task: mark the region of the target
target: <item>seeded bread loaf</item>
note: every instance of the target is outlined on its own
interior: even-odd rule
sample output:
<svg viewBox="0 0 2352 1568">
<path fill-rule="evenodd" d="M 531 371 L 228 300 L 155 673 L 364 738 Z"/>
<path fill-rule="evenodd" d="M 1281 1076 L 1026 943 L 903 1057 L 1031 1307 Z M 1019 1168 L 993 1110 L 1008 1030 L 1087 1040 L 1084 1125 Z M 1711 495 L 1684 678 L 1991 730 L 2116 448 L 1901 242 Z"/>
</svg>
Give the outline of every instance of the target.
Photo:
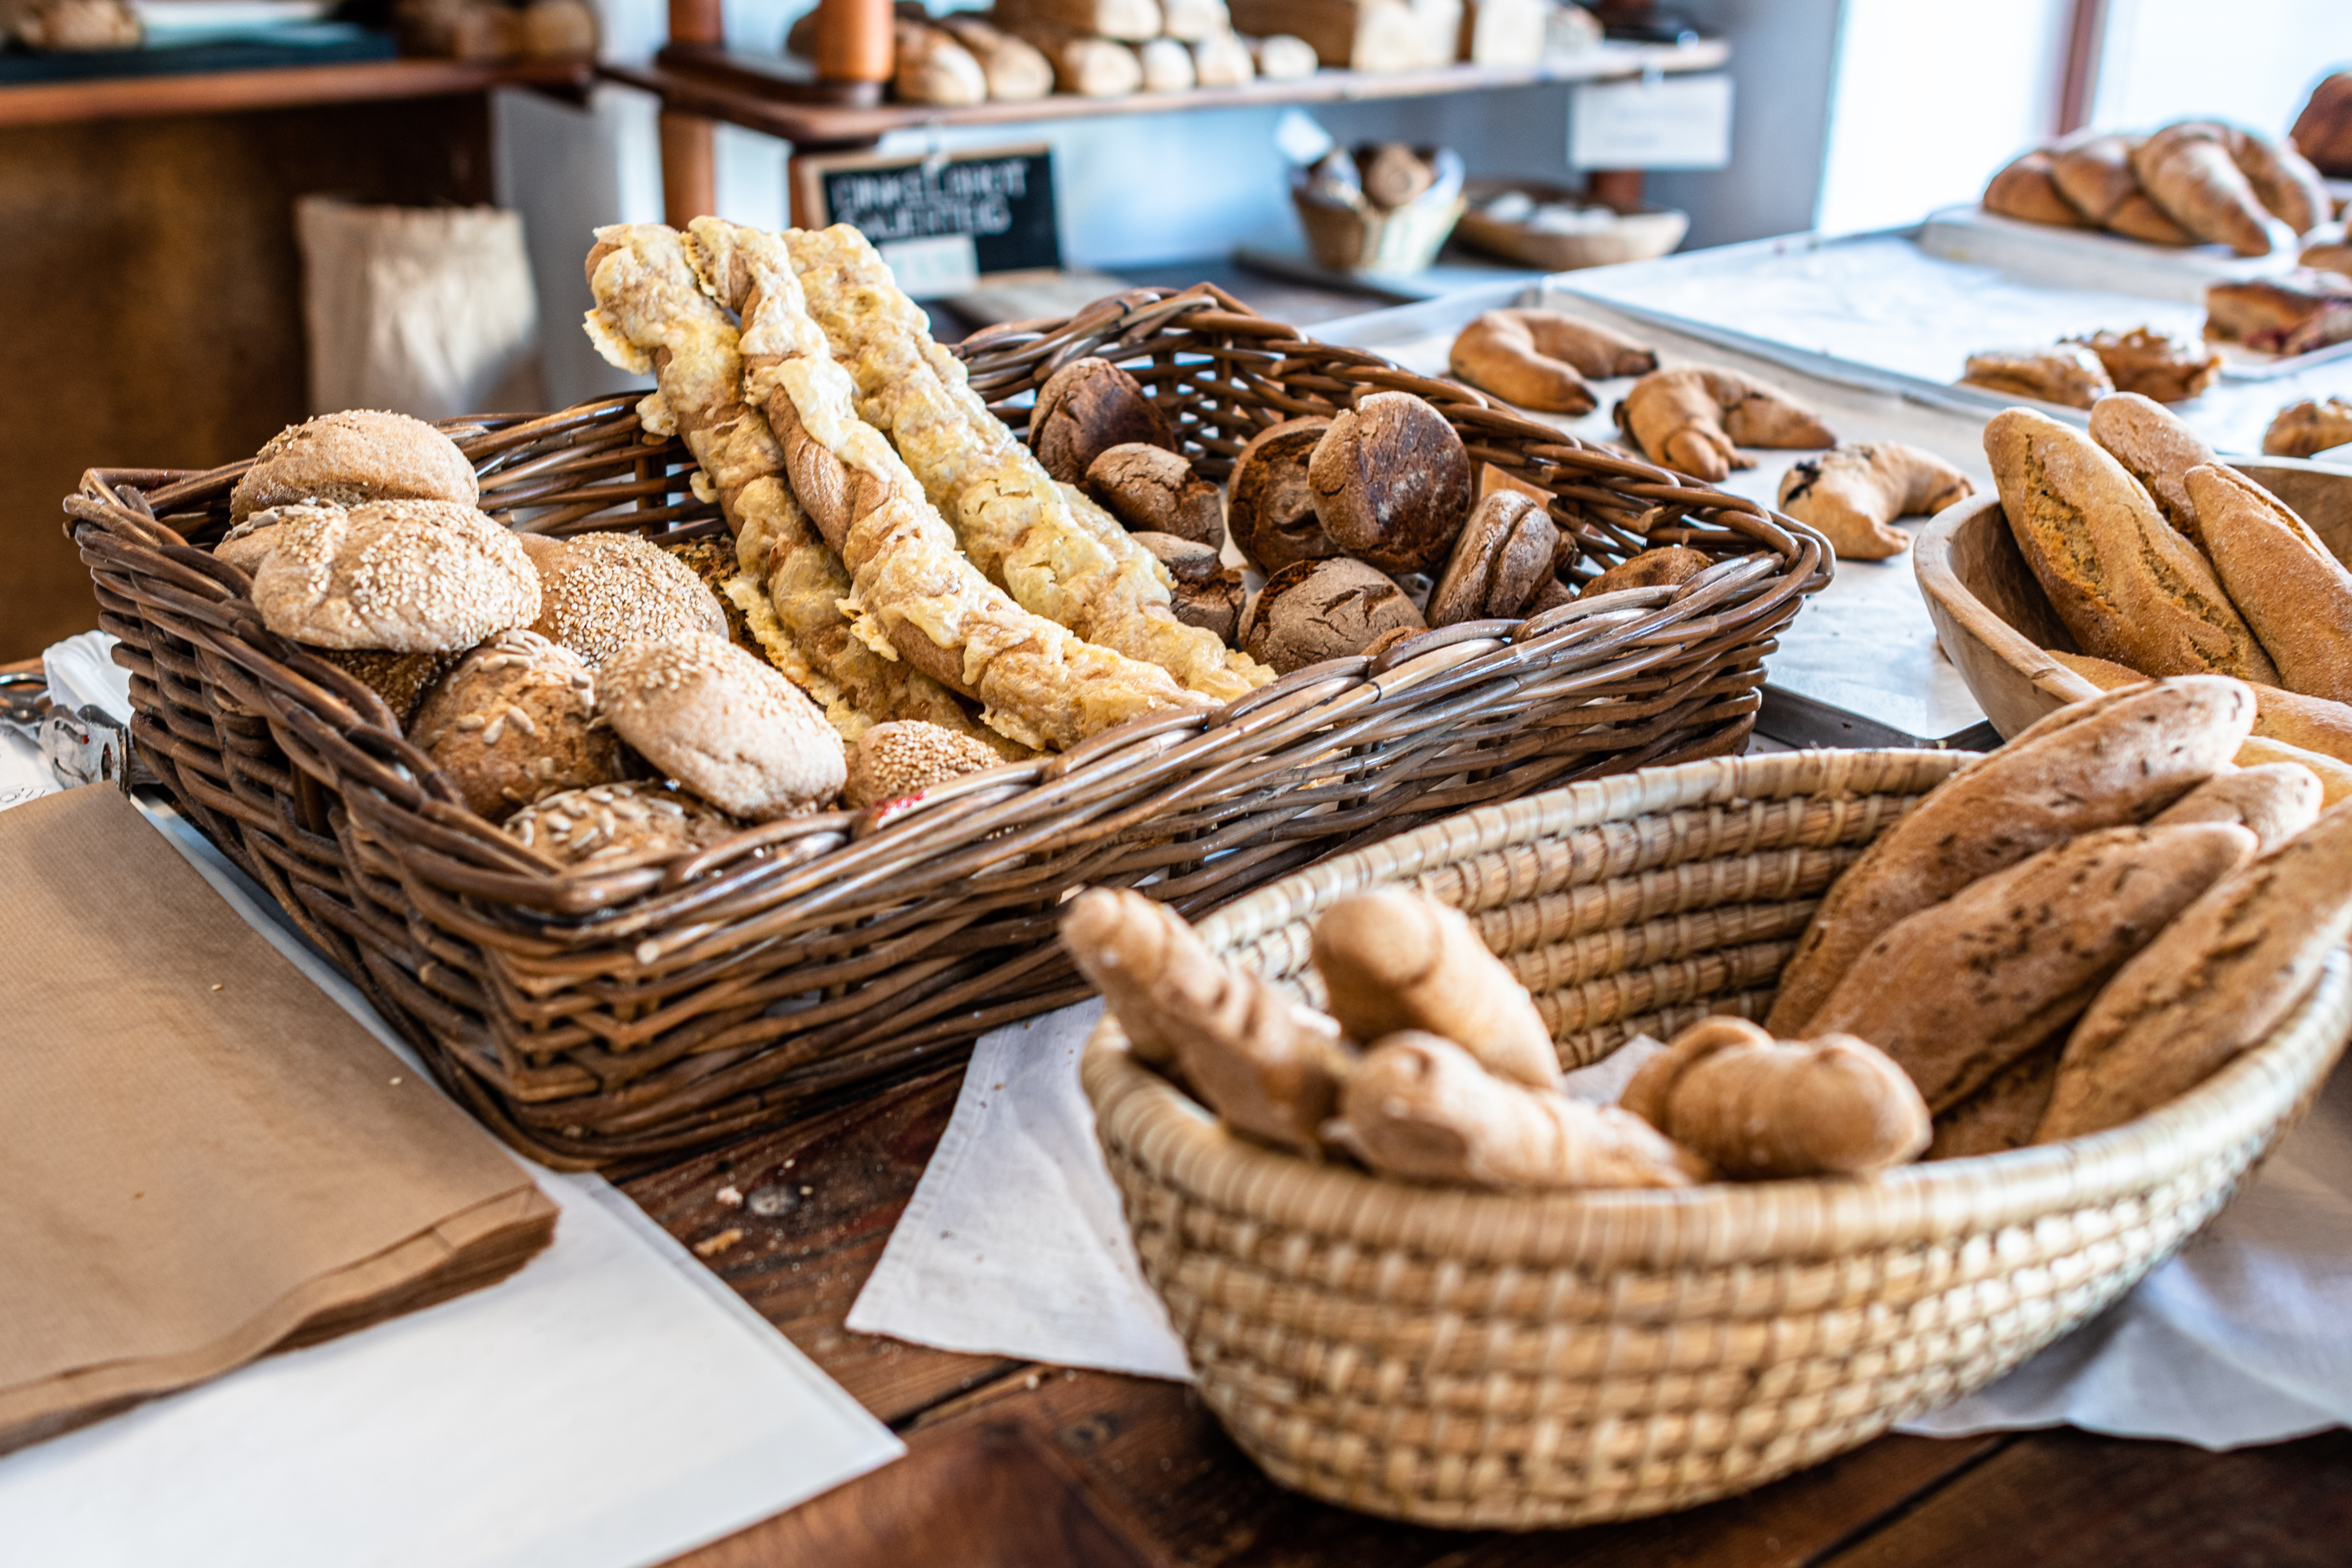
<svg viewBox="0 0 2352 1568">
<path fill-rule="evenodd" d="M 2055 611 L 2083 651 L 2160 676 L 2215 672 L 2267 684 L 2280 684 L 2277 669 L 2203 559 L 2164 519 L 2137 479 L 2086 435 L 2031 410 L 2007 409 L 1985 427 L 1985 447 L 2012 535 Z"/>
<path fill-rule="evenodd" d="M 2244 826 L 2208 822 L 2168 827 L 2116 827 L 2084 834 L 1969 884 L 1950 899 L 1898 921 L 1858 957 L 1806 1026 L 1807 1034 L 1843 1033 L 1871 1040 L 1907 1072 L 1936 1113 L 1951 1108 L 2020 1058 L 2063 1031 L 2116 971 L 2187 905 L 2257 850 L 2256 837 Z"/>
<path fill-rule="evenodd" d="M 323 647 L 412 653 L 466 649 L 498 631 L 531 624 L 541 605 L 540 577 L 515 536 L 470 506 L 444 501 L 391 500 L 367 503 L 347 512 L 315 508 L 271 531 L 282 536 L 253 576 L 252 596 L 266 626 L 281 636 Z"/>
<path fill-rule="evenodd" d="M 348 410 L 320 416 L 283 430 L 265 445 L 231 492 L 231 521 L 241 521 L 255 511 L 287 504 L 317 501 L 348 508 L 376 500 L 409 499 L 448 501 L 472 507 L 479 497 L 474 467 L 448 437 L 410 416 L 373 410 Z"/>
<path fill-rule="evenodd" d="M 563 540 L 522 536 L 541 580 L 542 605 L 533 630 L 572 651 L 590 665 L 599 664 L 629 642 L 661 639 L 690 632 L 728 637 L 727 616 L 711 590 L 675 556 L 634 533 L 603 531 Z"/>
<path fill-rule="evenodd" d="M 2050 1108 L 2037 1132 L 2037 1142 L 2048 1142 L 2116 1127 L 2183 1094 L 2268 1037 L 2309 989 L 2327 954 L 2352 931 L 2352 804 L 2332 808 L 2306 831 L 2224 880 L 2187 910 L 2116 975 L 2068 1037 Z"/>
<path fill-rule="evenodd" d="M 493 637 L 468 654 L 419 706 L 411 739 L 450 774 L 471 809 L 495 821 L 550 794 L 618 781 L 625 775 L 625 750 L 608 728 L 594 722 L 594 679 L 588 667 L 572 652 L 529 630 L 514 629 Z"/>
<path fill-rule="evenodd" d="M 2280 742 L 2343 765 L 2352 764 L 2352 705 L 2293 693 L 2273 686 L 2254 686 L 2257 711 L 2251 738 Z M 2138 684 L 2148 677 L 2115 662 L 2060 650 L 2044 650 L 2052 658 L 2106 691 Z M 2257 761 L 2242 755 L 2235 759 L 2242 767 Z M 2322 771 L 2323 784 L 2330 777 Z"/>
<path fill-rule="evenodd" d="M 2254 695 L 2243 683 L 2210 677 L 2186 677 L 2100 696 L 2055 712 L 1934 789 L 1906 817 L 1887 831 L 1833 884 L 1787 965 L 1766 1027 L 1778 1038 L 1801 1037 L 1857 959 L 1897 921 L 1951 897 L 1971 883 L 2083 833 L 2141 822 L 2168 806 L 2228 763 L 2252 725 Z"/>
<path fill-rule="evenodd" d="M 717 636 L 689 634 L 663 640 L 628 644 L 598 670 L 598 708 L 619 736 L 668 776 L 722 810 L 749 821 L 761 821 L 825 808 L 846 780 L 844 742 L 818 707 L 772 667 Z"/>
<path fill-rule="evenodd" d="M 709 804 L 665 784 L 634 780 L 562 792 L 518 810 L 502 826 L 508 835 L 566 866 L 606 869 L 666 861 L 688 850 L 708 847 L 740 830 L 740 825 Z"/>
</svg>

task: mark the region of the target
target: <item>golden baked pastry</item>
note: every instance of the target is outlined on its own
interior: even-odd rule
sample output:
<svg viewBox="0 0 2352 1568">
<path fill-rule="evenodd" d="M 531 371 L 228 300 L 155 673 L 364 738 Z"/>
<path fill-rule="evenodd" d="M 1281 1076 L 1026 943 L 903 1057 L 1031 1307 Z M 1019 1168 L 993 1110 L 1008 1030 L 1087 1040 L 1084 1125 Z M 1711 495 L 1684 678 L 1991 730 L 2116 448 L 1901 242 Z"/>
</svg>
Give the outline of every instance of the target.
<svg viewBox="0 0 2352 1568">
<path fill-rule="evenodd" d="M 540 613 L 540 576 L 516 537 L 469 505 L 441 501 L 373 501 L 347 512 L 315 508 L 271 531 L 281 536 L 253 578 L 252 597 L 267 626 L 282 637 L 326 647 L 417 652 L 462 650 L 499 631 L 530 624 Z"/>
<path fill-rule="evenodd" d="M 2352 441 L 2352 401 L 2331 396 L 2305 400 L 2283 407 L 2265 430 L 2262 448 L 2264 454 L 2305 458 Z"/>
<path fill-rule="evenodd" d="M 1839 447 L 1825 454 L 1800 460 L 1785 473 L 1779 489 L 1780 510 L 1822 532 L 1840 559 L 1879 559 L 1908 550 L 1909 539 L 1887 525 L 1896 517 L 1936 513 L 1973 493 L 1973 485 L 1958 469 L 1926 449 L 1897 443 L 1874 443 Z"/>
<path fill-rule="evenodd" d="M 411 416 L 379 411 L 352 410 L 321 416 L 285 429 L 266 443 L 231 493 L 231 521 L 241 521 L 255 511 L 294 503 L 325 502 L 348 508 L 380 500 L 444 500 L 473 507 L 479 496 L 474 467 L 449 437 Z"/>
<path fill-rule="evenodd" d="M 531 629 L 594 666 L 629 642 L 663 638 L 691 632 L 728 637 L 727 617 L 709 588 L 675 556 L 633 532 L 597 531 L 562 540 L 520 535 L 541 578 L 541 611 Z"/>
<path fill-rule="evenodd" d="M 2147 493 L 2116 460 L 2081 432 L 2028 409 L 2007 409 L 1986 426 L 1985 444 L 2011 532 L 2060 619 L 2084 651 L 2158 675 L 2213 671 L 2266 684 L 2280 684 L 2276 668 L 2198 550 L 2166 522 Z"/>
<path fill-rule="evenodd" d="M 1598 401 L 1586 380 L 1643 375 L 1658 368 L 1655 353 L 1607 328 L 1559 311 L 1527 308 L 1485 311 L 1457 336 L 1449 352 L 1449 369 L 1465 382 L 1525 409 L 1576 415 L 1590 413 Z"/>
<path fill-rule="evenodd" d="M 1957 773 L 1878 838 L 1831 888 L 1784 971 L 1766 1028 L 1777 1037 L 1801 1037 L 1860 956 L 1895 923 L 1957 893 L 1968 885 L 2084 833 L 2145 821 L 2225 766 L 2251 730 L 2255 708 L 2252 691 L 2242 682 L 2205 676 L 2173 679 L 2102 695 L 2059 710 Z"/>
<path fill-rule="evenodd" d="M 448 773 L 470 808 L 494 821 L 543 796 L 568 789 L 616 782 L 625 776 L 626 762 L 621 743 L 608 728 L 595 724 L 595 684 L 590 668 L 572 652 L 530 630 L 503 631 L 470 651 L 422 702 L 411 730 L 412 741 Z"/>
<path fill-rule="evenodd" d="M 1740 447 L 1813 448 L 1833 447 L 1837 439 L 1816 415 L 1779 390 L 1734 372 L 1706 367 L 1689 367 L 1645 374 L 1614 408 L 1616 424 L 1638 442 L 1650 459 L 1710 482 L 1720 482 L 1733 469 L 1756 466 L 1736 449 Z"/>
<path fill-rule="evenodd" d="M 2087 348 L 2098 358 L 2117 392 L 2142 395 L 2158 403 L 2174 403 L 2196 397 L 2209 388 L 2221 372 L 2221 355 L 2216 351 L 2144 325 L 2126 332 L 2102 331 L 2084 337 L 2063 340 L 2063 343 Z"/>
<path fill-rule="evenodd" d="M 1173 616 L 1165 573 L 1107 513 L 1075 509 L 1039 461 L 966 385 L 964 367 L 929 336 L 926 317 L 898 289 L 884 261 L 857 230 L 838 225 L 822 231 L 793 231 L 785 237 L 809 316 L 822 327 L 832 353 L 853 376 L 860 415 L 884 432 L 983 576 L 1003 587 L 1021 607 L 1069 628 L 1094 644 L 1168 670 L 1184 686 L 1223 703 L 1273 679 L 1273 672 Z"/>
<path fill-rule="evenodd" d="M 2116 390 L 2100 358 L 2087 347 L 2062 344 L 2051 348 L 1995 351 L 1971 354 L 1967 359 L 1960 384 L 2067 406 L 2088 408 L 2099 398 Z"/>
<path fill-rule="evenodd" d="M 777 670 L 718 636 L 688 633 L 661 640 L 629 643 L 603 663 L 596 676 L 596 709 L 616 735 L 670 778 L 730 815 L 756 823 L 829 806 L 845 781 L 845 745 L 815 705 Z"/>
<path fill-rule="evenodd" d="M 1211 699 L 1181 688 L 1168 671 L 1084 640 L 1049 618 L 1028 612 L 980 574 L 888 440 L 859 416 L 856 384 L 809 313 L 782 237 L 703 218 L 693 226 L 696 267 L 742 315 L 747 395 L 758 401 L 783 447 L 795 496 L 850 573 L 857 636 L 982 701 L 985 723 L 1027 745 L 1065 747 L 1128 719 L 1167 709 L 1210 706 Z M 1126 532 L 1098 512 L 1124 542 Z"/>
<path fill-rule="evenodd" d="M 2054 180 L 2054 161 L 2048 152 L 2035 149 L 2021 155 L 1994 174 L 1980 200 L 1986 210 L 2019 220 L 2062 226 L 2095 227 L 2094 223 L 2063 195 Z"/>
<path fill-rule="evenodd" d="M 741 830 L 741 826 L 713 806 L 665 784 L 634 780 L 562 792 L 519 809 L 501 826 L 519 842 L 568 867 L 604 870 L 667 860 L 689 850 L 707 847 Z"/>
<path fill-rule="evenodd" d="M 2169 125 L 2148 138 L 2132 155 L 2132 167 L 2144 191 L 2165 213 L 2198 239 L 2227 245 L 2244 257 L 2268 256 L 2275 247 L 2269 228 L 2270 214 L 2236 155 L 2247 145 L 2241 134 L 2208 121 Z M 2303 228 L 2319 220 L 2315 216 L 2305 220 Z"/>
<path fill-rule="evenodd" d="M 2146 138 L 2109 133 L 2075 138 L 2050 151 L 2051 177 L 2059 195 L 2094 226 L 2105 226 L 2111 216 L 2141 191 L 2131 166 L 2131 154 Z"/>
<path fill-rule="evenodd" d="M 2207 339 L 2241 342 L 2250 349 L 2289 357 L 2352 339 L 2352 278 L 2300 268 L 2275 277 L 2216 283 L 2207 286 Z"/>
</svg>

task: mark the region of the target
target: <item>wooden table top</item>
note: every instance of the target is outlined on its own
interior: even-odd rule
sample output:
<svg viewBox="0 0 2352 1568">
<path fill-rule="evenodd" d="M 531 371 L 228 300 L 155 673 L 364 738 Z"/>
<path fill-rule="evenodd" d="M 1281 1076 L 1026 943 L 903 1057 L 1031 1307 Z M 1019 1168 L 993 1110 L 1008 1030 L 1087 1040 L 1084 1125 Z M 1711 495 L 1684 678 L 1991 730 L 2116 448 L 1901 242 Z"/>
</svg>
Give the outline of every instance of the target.
<svg viewBox="0 0 2352 1568">
<path fill-rule="evenodd" d="M 1894 1436 L 1744 1497 L 1657 1520 L 1528 1535 L 1426 1531 L 1353 1514 L 1281 1491 L 1244 1459 L 1184 1385 L 938 1351 L 848 1331 L 843 1323 L 952 1113 L 962 1069 L 950 1068 L 679 1164 L 624 1179 L 622 1188 L 908 1443 L 907 1458 L 675 1562 L 674 1568 L 897 1568 L 900 1565 L 1254 1568 L 1328 1563 L 1351 1568 L 1507 1568 L 1540 1563 L 1577 1568 L 1977 1568 L 1985 1563 L 2148 1568 L 2278 1568 L 2352 1561 L 2352 1431 L 2221 1455 L 2168 1443 L 2112 1439 L 2064 1429 L 1943 1441 Z"/>
</svg>

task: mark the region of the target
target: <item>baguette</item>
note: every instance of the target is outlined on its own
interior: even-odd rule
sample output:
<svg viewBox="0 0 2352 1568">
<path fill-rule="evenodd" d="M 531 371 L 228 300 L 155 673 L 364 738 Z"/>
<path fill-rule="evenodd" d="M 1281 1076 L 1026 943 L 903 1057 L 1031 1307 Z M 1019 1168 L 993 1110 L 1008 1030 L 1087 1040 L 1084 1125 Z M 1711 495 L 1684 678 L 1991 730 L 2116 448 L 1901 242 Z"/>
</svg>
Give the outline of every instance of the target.
<svg viewBox="0 0 2352 1568">
<path fill-rule="evenodd" d="M 2243 826 L 2201 822 L 2166 827 L 2116 827 L 2084 834 L 1973 882 L 1948 900 L 1900 920 L 1860 955 L 1805 1027 L 1808 1035 L 1843 1034 L 1869 1039 L 1901 1065 L 1937 1114 L 1948 1110 L 2024 1055 L 2062 1033 L 2119 968 L 2191 901 L 2257 851 L 2257 836 Z"/>
<path fill-rule="evenodd" d="M 2049 1110 L 2037 1131 L 2036 1142 L 2050 1142 L 2117 1127 L 2183 1094 L 2266 1038 L 2310 988 L 2327 955 L 2352 931 L 2352 805 L 2334 806 L 2305 832 L 2222 881 L 2192 905 L 2116 975 L 2067 1038 Z"/>
<path fill-rule="evenodd" d="M 1777 1038 L 1801 1037 L 1857 958 L 1899 921 L 1953 896 L 1968 885 L 2087 831 L 2141 823 L 2225 766 L 2252 727 L 2253 695 L 2243 683 L 2210 677 L 2186 677 L 2100 696 L 2056 711 L 1947 781 L 1872 845 L 1831 889 L 1787 965 L 1766 1026 Z"/>
<path fill-rule="evenodd" d="M 2127 392 L 2101 398 L 2092 407 L 2088 426 L 2091 437 L 2143 486 L 2170 525 L 2202 551 L 2204 542 L 2184 480 L 2189 468 L 2218 461 L 2212 450 L 2188 425 L 2151 398 Z"/>
<path fill-rule="evenodd" d="M 2292 693 L 2277 687 L 2255 685 L 2257 712 L 2248 746 L 2258 741 L 2284 744 L 2334 766 L 2315 768 L 2326 788 L 2326 805 L 2339 798 L 2337 776 L 2352 785 L 2352 705 Z M 2111 661 L 2059 650 L 2044 650 L 2051 658 L 2105 691 L 2141 683 L 2149 679 L 2139 672 Z M 2251 759 L 2242 746 L 2235 761 L 2241 767 L 2277 760 L 2304 761 L 2303 756 L 2283 759 L 2269 755 Z"/>
<path fill-rule="evenodd" d="M 2165 521 L 2146 491 L 2116 459 L 2080 432 L 2028 409 L 2007 409 L 1986 426 L 1984 445 L 2012 535 L 2061 620 L 2083 651 L 2155 674 L 2223 673 L 2257 683 L 2280 684 L 2276 668 L 2231 601 L 2203 557 Z"/>
<path fill-rule="evenodd" d="M 1932 1141 L 1924 1159 L 1933 1161 L 2002 1152 L 2031 1144 L 2049 1105 L 2055 1085 L 2057 1066 L 2065 1040 L 2058 1036 L 2018 1059 L 1976 1091 L 1935 1119 Z"/>
<path fill-rule="evenodd" d="M 2253 834 L 2263 853 L 2276 847 L 2315 823 L 2324 805 L 2322 781 L 2309 766 L 2294 763 L 2275 763 L 2235 767 L 2208 780 L 2150 821 L 2150 829 L 2202 823 L 2223 823 L 2242 826 Z"/>
<path fill-rule="evenodd" d="M 2295 513 L 2235 469 L 2210 464 L 2189 469 L 2185 480 L 2221 582 L 2244 611 L 2290 691 L 2341 702 L 2352 700 L 2352 576 Z"/>
</svg>

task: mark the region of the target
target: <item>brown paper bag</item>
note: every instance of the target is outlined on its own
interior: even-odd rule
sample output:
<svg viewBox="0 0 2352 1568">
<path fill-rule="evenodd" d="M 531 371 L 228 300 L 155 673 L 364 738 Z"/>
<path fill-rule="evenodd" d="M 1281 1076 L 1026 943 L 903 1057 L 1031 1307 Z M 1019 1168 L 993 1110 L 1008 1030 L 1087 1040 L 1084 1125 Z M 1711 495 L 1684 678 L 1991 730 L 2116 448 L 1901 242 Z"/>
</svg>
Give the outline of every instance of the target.
<svg viewBox="0 0 2352 1568">
<path fill-rule="evenodd" d="M 47 1436 L 283 1348 L 350 1331 L 503 1278 L 551 1238 L 557 1211 L 520 1165 L 244 922 L 123 796 L 91 785 L 0 812 L 0 1450 Z"/>
</svg>

